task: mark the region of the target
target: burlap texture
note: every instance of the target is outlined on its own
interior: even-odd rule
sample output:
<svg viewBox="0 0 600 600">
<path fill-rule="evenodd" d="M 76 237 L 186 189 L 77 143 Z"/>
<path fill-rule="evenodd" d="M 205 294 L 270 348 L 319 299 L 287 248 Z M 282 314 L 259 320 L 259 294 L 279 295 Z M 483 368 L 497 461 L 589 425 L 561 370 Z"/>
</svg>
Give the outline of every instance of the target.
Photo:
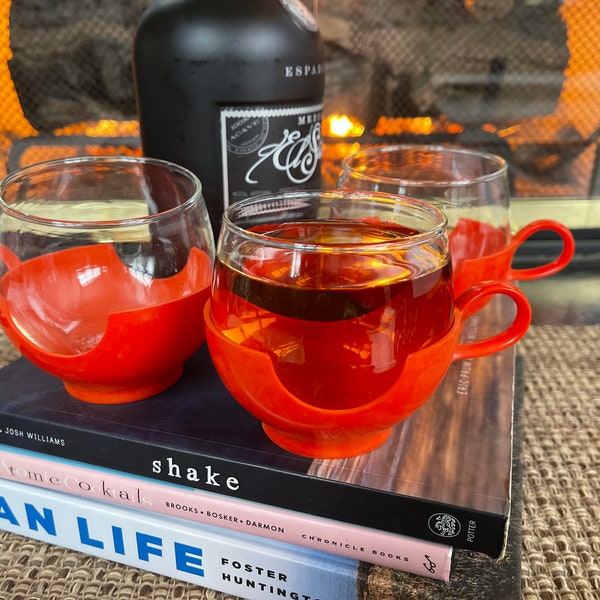
<svg viewBox="0 0 600 600">
<path fill-rule="evenodd" d="M 523 531 L 521 568 L 523 600 L 597 600 L 600 596 L 600 434 L 599 410 L 600 400 L 599 358 L 600 326 L 557 326 L 535 325 L 518 345 L 518 353 L 523 358 L 525 371 L 523 471 L 524 482 Z M 140 599 L 231 600 L 232 596 L 214 592 L 164 577 L 9 534 L 0 532 L 0 600 L 136 600 Z M 17 352 L 0 341 L 0 365 L 15 357 Z M 377 600 L 390 594 L 369 593 L 368 600 Z M 419 597 L 420 579 L 415 577 L 415 593 L 410 597 Z"/>
</svg>

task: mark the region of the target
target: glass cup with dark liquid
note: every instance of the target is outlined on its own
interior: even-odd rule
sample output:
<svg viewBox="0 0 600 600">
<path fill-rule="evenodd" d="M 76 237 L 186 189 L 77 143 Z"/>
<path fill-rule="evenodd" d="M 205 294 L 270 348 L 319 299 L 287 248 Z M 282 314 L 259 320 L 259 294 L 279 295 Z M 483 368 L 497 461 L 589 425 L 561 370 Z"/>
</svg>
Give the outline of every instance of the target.
<svg viewBox="0 0 600 600">
<path fill-rule="evenodd" d="M 516 342 L 528 330 L 530 309 L 524 295 L 511 284 L 492 282 L 479 286 L 455 301 L 445 215 L 438 209 L 420 200 L 369 192 L 311 191 L 258 197 L 237 202 L 225 211 L 217 252 L 210 302 L 205 309 L 208 347 L 219 374 L 235 398 L 262 422 L 267 435 L 277 444 L 293 452 L 314 457 L 342 457 L 366 452 L 384 442 L 393 426 L 425 402 L 439 384 L 452 360 L 495 352 Z M 462 319 L 472 312 L 472 303 L 497 293 L 509 294 L 517 304 L 516 318 L 508 328 L 489 339 L 458 345 Z"/>
</svg>

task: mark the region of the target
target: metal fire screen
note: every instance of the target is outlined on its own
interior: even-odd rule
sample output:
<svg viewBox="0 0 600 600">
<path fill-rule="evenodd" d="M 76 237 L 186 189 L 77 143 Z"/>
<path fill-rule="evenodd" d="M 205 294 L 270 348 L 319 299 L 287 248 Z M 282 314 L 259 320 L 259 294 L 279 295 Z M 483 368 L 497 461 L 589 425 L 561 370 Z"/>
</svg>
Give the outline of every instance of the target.
<svg viewBox="0 0 600 600">
<path fill-rule="evenodd" d="M 317 15 L 327 49 L 324 155 L 333 179 L 340 156 L 363 144 L 397 141 L 436 142 L 479 147 L 508 157 L 514 177 L 514 195 L 525 197 L 586 197 L 600 195 L 597 164 L 600 114 L 600 6 L 596 0 L 324 0 L 307 2 Z M 3 172 L 47 158 L 84 153 L 139 153 L 138 134 L 131 74 L 131 42 L 135 26 L 150 0 L 0 0 L 0 138 Z"/>
</svg>

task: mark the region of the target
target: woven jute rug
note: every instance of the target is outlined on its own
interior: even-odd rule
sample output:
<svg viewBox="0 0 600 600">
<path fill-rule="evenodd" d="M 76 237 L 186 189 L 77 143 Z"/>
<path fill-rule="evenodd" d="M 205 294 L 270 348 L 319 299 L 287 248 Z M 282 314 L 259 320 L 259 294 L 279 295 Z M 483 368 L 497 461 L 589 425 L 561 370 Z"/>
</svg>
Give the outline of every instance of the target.
<svg viewBox="0 0 600 600">
<path fill-rule="evenodd" d="M 557 326 L 535 325 L 517 346 L 524 370 L 523 426 L 524 434 L 522 455 L 523 487 L 521 573 L 521 595 L 524 600 L 598 600 L 600 596 L 600 377 L 600 326 Z M 164 577 L 9 534 L 0 532 L 0 600 L 136 600 L 140 599 L 231 600 L 233 596 L 217 593 Z M 403 587 L 398 587 L 398 575 L 383 570 L 377 592 L 366 592 L 366 600 L 413 598 L 453 598 L 452 588 L 429 583 L 418 577 L 402 577 Z M 0 338 L 0 365 L 15 358 L 17 353 Z M 468 584 L 473 593 L 468 597 L 477 598 L 477 577 Z M 468 571 L 456 575 L 469 579 Z"/>
</svg>

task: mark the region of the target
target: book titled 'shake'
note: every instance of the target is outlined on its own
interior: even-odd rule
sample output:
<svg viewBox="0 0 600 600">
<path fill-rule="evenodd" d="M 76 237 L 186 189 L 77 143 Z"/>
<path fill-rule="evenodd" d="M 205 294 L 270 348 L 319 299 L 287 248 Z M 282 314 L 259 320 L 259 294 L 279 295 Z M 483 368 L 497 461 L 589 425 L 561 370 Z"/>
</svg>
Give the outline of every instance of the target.
<svg viewBox="0 0 600 600">
<path fill-rule="evenodd" d="M 264 434 L 260 424 L 231 397 L 219 378 L 204 347 L 187 364 L 181 380 L 169 390 L 141 402 L 112 406 L 83 403 L 69 396 L 61 383 L 22 358 L 0 370 L 0 443 L 242 499 L 371 528 L 501 556 L 504 549 L 510 503 L 513 392 L 515 355 L 514 347 L 490 356 L 453 363 L 438 390 L 424 406 L 397 427 L 383 447 L 351 459 L 315 460 L 291 454 L 273 444 Z M 512 318 L 512 301 L 499 295 L 467 323 L 462 335 L 467 339 L 487 337 L 502 329 Z"/>
</svg>

